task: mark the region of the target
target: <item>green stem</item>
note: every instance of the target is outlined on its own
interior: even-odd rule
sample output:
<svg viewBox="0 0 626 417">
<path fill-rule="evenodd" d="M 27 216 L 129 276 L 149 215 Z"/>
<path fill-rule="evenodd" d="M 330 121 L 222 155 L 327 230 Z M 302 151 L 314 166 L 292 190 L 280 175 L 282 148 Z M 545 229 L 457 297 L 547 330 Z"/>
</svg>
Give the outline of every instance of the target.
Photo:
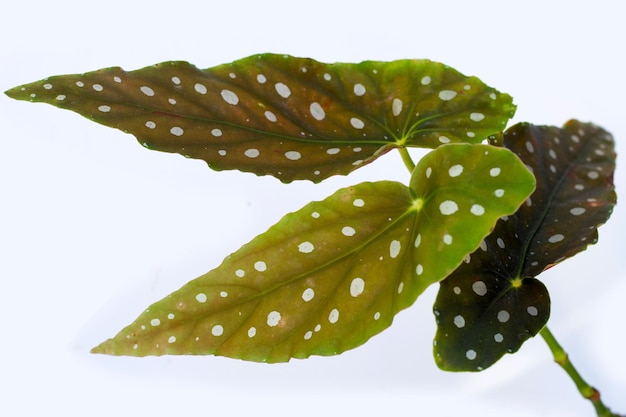
<svg viewBox="0 0 626 417">
<path fill-rule="evenodd" d="M 548 327 L 545 327 L 540 333 L 552 352 L 555 362 L 561 366 L 574 382 L 582 396 L 586 399 L 592 402 L 598 417 L 619 417 L 619 415 L 611 413 L 601 400 L 599 391 L 588 384 L 578 372 L 569 359 L 568 355 L 552 334 Z"/>
<path fill-rule="evenodd" d="M 415 164 L 412 159 L 408 151 L 405 147 L 400 147 L 396 149 L 398 149 L 401 155 L 403 162 L 411 174 L 415 168 Z"/>
</svg>

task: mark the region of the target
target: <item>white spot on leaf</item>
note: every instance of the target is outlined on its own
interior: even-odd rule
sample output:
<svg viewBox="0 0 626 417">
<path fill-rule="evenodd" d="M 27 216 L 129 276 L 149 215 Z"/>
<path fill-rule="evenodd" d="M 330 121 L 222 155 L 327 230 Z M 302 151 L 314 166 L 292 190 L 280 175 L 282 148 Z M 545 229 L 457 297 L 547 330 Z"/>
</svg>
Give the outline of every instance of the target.
<svg viewBox="0 0 626 417">
<path fill-rule="evenodd" d="M 141 85 L 140 90 L 144 95 L 149 96 L 154 96 L 155 94 L 154 90 L 147 86 L 142 86 Z"/>
<path fill-rule="evenodd" d="M 350 293 L 352 297 L 357 297 L 363 293 L 364 292 L 365 282 L 362 278 L 358 277 L 352 280 L 350 287 Z"/>
<path fill-rule="evenodd" d="M 313 289 L 312 288 L 308 288 L 303 291 L 302 296 L 301 296 L 304 301 L 307 302 L 311 301 L 314 297 L 315 293 Z"/>
<path fill-rule="evenodd" d="M 485 212 L 485 210 L 483 206 L 476 204 L 475 204 L 471 206 L 470 212 L 473 214 L 477 216 L 480 216 L 484 214 Z"/>
<path fill-rule="evenodd" d="M 281 316 L 280 312 L 276 311 L 273 311 L 268 314 L 267 319 L 267 325 L 270 327 L 274 327 L 278 325 L 282 317 Z"/>
<path fill-rule="evenodd" d="M 170 129 L 170 133 L 175 136 L 181 136 L 184 134 L 184 130 L 180 127 L 176 126 Z"/>
<path fill-rule="evenodd" d="M 477 281 L 472 284 L 472 289 L 477 295 L 482 296 L 483 296 L 487 294 L 487 289 L 486 284 L 482 281 Z"/>
<path fill-rule="evenodd" d="M 563 241 L 565 237 L 561 234 L 556 234 L 554 235 L 553 235 L 548 238 L 548 242 L 553 243 L 557 243 Z"/>
<path fill-rule="evenodd" d="M 197 82 L 194 86 L 195 91 L 199 93 L 199 94 L 203 94 L 203 95 L 207 93 L 207 89 L 205 85 L 198 83 Z"/>
<path fill-rule="evenodd" d="M 401 242 L 397 240 L 393 240 L 390 244 L 390 248 L 389 249 L 391 258 L 396 258 L 399 254 L 401 250 Z"/>
<path fill-rule="evenodd" d="M 350 120 L 350 124 L 356 129 L 363 129 L 365 125 L 363 121 L 362 120 L 355 117 L 352 117 Z"/>
<path fill-rule="evenodd" d="M 484 114 L 476 112 L 474 112 L 470 114 L 470 119 L 473 121 L 478 122 L 482 121 L 485 117 Z"/>
<path fill-rule="evenodd" d="M 333 324 L 337 322 L 339 317 L 339 312 L 337 309 L 333 309 L 329 314 L 328 319 L 331 324 Z"/>
<path fill-rule="evenodd" d="M 324 119 L 325 117 L 325 112 L 324 110 L 319 103 L 315 102 L 311 103 L 311 104 L 309 109 L 311 114 L 316 120 L 320 121 Z"/>
<path fill-rule="evenodd" d="M 284 98 L 288 98 L 291 94 L 291 91 L 288 86 L 283 83 L 280 82 L 275 84 L 275 88 L 277 92 L 280 96 Z"/>
<path fill-rule="evenodd" d="M 455 98 L 457 94 L 455 91 L 449 90 L 441 90 L 438 95 L 441 100 L 444 101 L 449 101 Z"/>
<path fill-rule="evenodd" d="M 314 251 L 314 245 L 310 242 L 306 241 L 299 244 L 298 247 L 299 252 L 304 253 L 310 253 Z"/>
<path fill-rule="evenodd" d="M 269 111 L 265 111 L 265 113 L 264 114 L 267 119 L 272 122 L 276 122 L 277 121 L 277 117 L 276 116 L 273 112 Z"/>
<path fill-rule="evenodd" d="M 463 170 L 464 169 L 462 165 L 458 164 L 451 167 L 448 172 L 450 177 L 456 177 L 462 174 Z"/>
<path fill-rule="evenodd" d="M 249 158 L 257 158 L 260 154 L 261 153 L 257 149 L 251 148 L 253 149 L 249 149 L 244 152 L 245 156 L 246 156 Z"/>
<path fill-rule="evenodd" d="M 301 159 L 301 153 L 296 151 L 289 151 L 285 153 L 285 156 L 287 159 L 295 161 Z"/>
<path fill-rule="evenodd" d="M 260 272 L 263 272 L 267 270 L 267 267 L 265 262 L 261 261 L 257 261 L 254 265 L 254 269 Z"/>
<path fill-rule="evenodd" d="M 201 303 L 205 303 L 207 301 L 207 297 L 205 293 L 198 293 L 195 298 L 196 298 L 197 301 Z"/>
<path fill-rule="evenodd" d="M 453 214 L 458 211 L 458 207 L 457 203 L 451 200 L 446 200 L 440 204 L 439 208 L 442 215 L 449 215 Z"/>
<path fill-rule="evenodd" d="M 507 322 L 510 318 L 510 314 L 505 310 L 500 310 L 497 314 L 497 319 L 502 323 L 503 323 Z"/>
<path fill-rule="evenodd" d="M 226 89 L 225 89 L 221 91 L 221 95 L 224 101 L 229 104 L 233 105 L 237 105 L 239 101 L 239 98 L 236 93 Z"/>
<path fill-rule="evenodd" d="M 403 107 L 403 103 L 401 99 L 397 98 L 394 98 L 392 102 L 392 114 L 397 117 L 398 116 L 399 116 L 402 111 Z"/>
<path fill-rule="evenodd" d="M 349 226 L 346 226 L 342 228 L 342 234 L 349 237 L 354 236 L 354 235 L 356 232 L 354 228 Z"/>
<path fill-rule="evenodd" d="M 355 95 L 359 96 L 363 96 L 366 92 L 366 89 L 362 84 L 358 83 L 354 85 L 354 89 L 353 90 Z"/>
</svg>

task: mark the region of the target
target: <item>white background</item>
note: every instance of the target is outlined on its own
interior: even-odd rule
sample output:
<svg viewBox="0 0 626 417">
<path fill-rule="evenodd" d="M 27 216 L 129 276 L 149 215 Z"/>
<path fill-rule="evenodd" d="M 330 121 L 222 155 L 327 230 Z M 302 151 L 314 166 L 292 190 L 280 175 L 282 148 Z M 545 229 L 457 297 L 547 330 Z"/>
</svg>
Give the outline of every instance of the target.
<svg viewBox="0 0 626 417">
<path fill-rule="evenodd" d="M 595 414 L 562 370 L 552 362 L 549 350 L 539 336 L 480 375 L 444 373 L 435 367 L 430 348 L 435 329 L 431 308 L 436 288 L 432 287 L 409 309 L 399 314 L 393 326 L 361 347 L 340 356 L 269 365 L 211 357 L 122 358 L 88 354 L 89 349 L 131 322 L 146 306 L 214 267 L 226 256 L 279 219 L 313 199 L 322 199 L 338 188 L 365 180 L 392 179 L 408 182 L 408 174 L 396 155 L 389 155 L 349 177 L 335 177 L 316 187 L 310 183 L 280 184 L 277 180 L 236 172 L 212 172 L 205 163 L 142 148 L 133 137 L 48 105 L 0 99 L 0 416 L 182 416 L 186 415 L 357 416 L 505 415 L 510 416 L 591 416 Z M 4 1 L 0 7 L 0 91 L 55 74 L 79 73 L 112 66 L 136 69 L 166 60 L 186 60 L 204 69 L 264 51 L 316 58 L 323 62 L 425 58 L 441 61 L 514 96 L 518 109 L 515 121 L 560 125 L 572 117 L 597 123 L 615 134 L 620 154 L 626 156 L 625 9 L 619 1 L 367 1 L 157 1 L 20 1 Z M 599 244 L 541 275 L 552 295 L 553 309 L 550 325 L 583 375 L 601 390 L 608 405 L 626 414 L 626 375 L 624 301 L 626 294 L 626 205 L 620 205 L 600 232 Z M 619 192 L 626 184 L 625 169 L 618 165 L 615 181 Z"/>
</svg>

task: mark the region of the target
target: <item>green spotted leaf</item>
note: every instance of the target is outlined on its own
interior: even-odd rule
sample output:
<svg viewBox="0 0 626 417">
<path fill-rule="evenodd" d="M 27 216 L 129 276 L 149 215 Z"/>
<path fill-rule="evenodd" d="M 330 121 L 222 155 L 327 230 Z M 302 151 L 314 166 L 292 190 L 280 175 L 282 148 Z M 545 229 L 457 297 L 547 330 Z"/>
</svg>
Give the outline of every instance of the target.
<svg viewBox="0 0 626 417">
<path fill-rule="evenodd" d="M 213 354 L 255 361 L 277 362 L 314 355 L 333 355 L 358 346 L 390 325 L 396 313 L 412 304 L 427 286 L 442 279 L 457 267 L 465 256 L 476 248 L 501 216 L 513 213 L 534 189 L 534 177 L 511 151 L 487 145 L 451 144 L 439 147 L 423 158 L 412 173 L 411 187 L 395 182 L 364 183 L 340 190 L 323 201 L 310 203 L 298 211 L 287 215 L 271 228 L 226 258 L 219 267 L 196 279 L 150 307 L 118 335 L 95 348 L 93 352 L 118 355 Z"/>
<path fill-rule="evenodd" d="M 284 182 L 301 179 L 317 182 L 336 174 L 345 175 L 393 148 L 410 146 L 433 148 L 443 143 L 459 142 L 480 143 L 486 136 L 502 131 L 515 110 L 511 97 L 485 85 L 478 78 L 465 76 L 445 65 L 425 60 L 325 64 L 313 60 L 282 55 L 261 54 L 204 70 L 185 62 L 167 62 L 129 72 L 117 67 L 104 69 L 84 74 L 56 76 L 8 90 L 5 94 L 17 99 L 47 103 L 77 112 L 94 121 L 133 134 L 146 147 L 204 160 L 215 170 L 236 169 L 263 175 L 272 175 Z"/>
<path fill-rule="evenodd" d="M 453 371 L 480 371 L 492 365 L 506 353 L 516 352 L 527 339 L 537 334 L 547 322 L 550 314 L 550 299 L 547 289 L 535 277 L 548 268 L 584 250 L 598 239 L 597 228 L 607 221 L 616 202 L 613 178 L 615 159 L 614 143 L 610 134 L 597 126 L 570 120 L 563 128 L 519 124 L 507 130 L 503 136 L 503 145 L 517 154 L 534 173 L 537 179 L 537 189 L 513 216 L 505 217 L 498 222 L 493 232 L 462 265 L 441 283 L 434 310 L 438 326 L 434 349 L 436 362 L 443 369 Z"/>
</svg>

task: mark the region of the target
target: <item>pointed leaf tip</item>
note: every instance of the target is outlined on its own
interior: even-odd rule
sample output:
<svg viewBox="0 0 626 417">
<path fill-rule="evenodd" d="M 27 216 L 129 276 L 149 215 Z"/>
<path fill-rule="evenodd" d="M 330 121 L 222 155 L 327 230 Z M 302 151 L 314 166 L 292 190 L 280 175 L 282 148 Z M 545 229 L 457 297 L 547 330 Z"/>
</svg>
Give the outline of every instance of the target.
<svg viewBox="0 0 626 417">
<path fill-rule="evenodd" d="M 478 143 L 488 135 L 501 131 L 515 110 L 511 97 L 485 85 L 475 77 L 468 77 L 445 65 L 425 60 L 325 64 L 309 59 L 263 53 L 204 70 L 185 62 L 166 62 L 134 71 L 125 71 L 117 66 L 84 74 L 56 76 L 9 90 L 5 93 L 15 99 L 47 103 L 77 112 L 93 121 L 133 134 L 144 147 L 156 150 L 179 153 L 185 156 L 205 160 L 212 169 L 237 169 L 262 175 L 272 175 L 284 182 L 302 179 L 318 182 L 332 175 L 344 175 L 372 161 L 385 152 L 397 146 L 437 147 L 443 143 L 460 142 Z"/>
</svg>

